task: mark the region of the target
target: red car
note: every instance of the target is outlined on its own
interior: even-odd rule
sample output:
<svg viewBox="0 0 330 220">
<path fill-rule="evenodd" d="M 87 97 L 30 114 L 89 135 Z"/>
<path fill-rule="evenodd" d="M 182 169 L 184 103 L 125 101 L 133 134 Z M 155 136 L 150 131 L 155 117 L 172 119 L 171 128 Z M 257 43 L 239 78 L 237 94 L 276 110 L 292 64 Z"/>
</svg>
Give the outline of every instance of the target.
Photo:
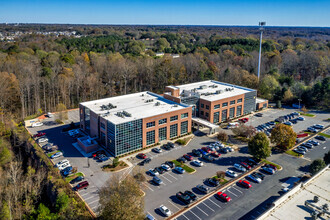
<svg viewBox="0 0 330 220">
<path fill-rule="evenodd" d="M 146 159 L 147 157 L 148 156 L 143 153 L 139 153 L 137 156 L 142 159 Z"/>
<path fill-rule="evenodd" d="M 231 201 L 231 196 L 230 198 L 227 194 L 220 192 L 218 192 L 217 195 L 220 200 L 227 202 Z"/>
<path fill-rule="evenodd" d="M 74 189 L 78 191 L 79 190 L 85 188 L 86 189 L 89 185 L 88 181 L 82 181 L 84 182 L 80 182 L 80 183 L 76 185 Z"/>
<path fill-rule="evenodd" d="M 251 184 L 247 181 L 245 180 L 241 180 L 240 179 L 239 184 L 246 188 L 251 188 Z"/>
<path fill-rule="evenodd" d="M 251 166 L 244 162 L 239 163 L 245 168 L 248 170 L 252 169 L 251 168 Z"/>
<path fill-rule="evenodd" d="M 44 132 L 40 132 L 32 136 L 35 138 L 37 137 L 41 137 L 47 134 Z"/>
<path fill-rule="evenodd" d="M 209 153 L 212 151 L 210 149 L 206 147 L 202 147 L 201 149 L 206 152 Z"/>
<path fill-rule="evenodd" d="M 220 157 L 221 154 L 220 154 L 216 152 L 212 152 L 211 154 L 212 156 L 217 158 Z"/>
<path fill-rule="evenodd" d="M 268 167 L 276 171 L 277 171 L 277 167 L 271 164 L 267 164 Z"/>
<path fill-rule="evenodd" d="M 245 123 L 249 121 L 249 118 L 241 118 L 243 119 L 239 119 L 239 121 Z"/>
<path fill-rule="evenodd" d="M 94 158 L 102 154 L 105 155 L 107 154 L 102 150 L 101 150 L 99 151 L 98 151 L 92 154 L 93 158 Z"/>
<path fill-rule="evenodd" d="M 191 155 L 185 154 L 182 156 L 189 161 L 192 161 L 193 159 L 193 157 Z"/>
</svg>

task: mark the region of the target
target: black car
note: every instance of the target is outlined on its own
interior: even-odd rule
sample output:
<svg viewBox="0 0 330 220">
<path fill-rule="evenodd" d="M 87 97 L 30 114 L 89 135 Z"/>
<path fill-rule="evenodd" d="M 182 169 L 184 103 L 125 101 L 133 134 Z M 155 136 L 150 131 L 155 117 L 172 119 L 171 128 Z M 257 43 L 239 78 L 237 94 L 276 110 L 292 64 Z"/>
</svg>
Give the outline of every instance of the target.
<svg viewBox="0 0 330 220">
<path fill-rule="evenodd" d="M 145 161 L 144 160 L 140 162 L 139 161 L 138 165 L 143 166 L 145 165 Z"/>
<path fill-rule="evenodd" d="M 212 186 L 214 186 L 214 187 L 219 185 L 220 184 L 219 181 L 215 180 L 217 179 L 211 178 L 207 178 L 206 180 L 206 184 L 207 183 Z"/>
<path fill-rule="evenodd" d="M 161 147 L 166 150 L 171 150 L 170 146 L 169 146 L 166 144 L 165 144 Z"/>
<path fill-rule="evenodd" d="M 192 154 L 198 157 L 200 157 L 201 156 L 201 152 L 195 149 L 193 149 L 192 152 Z"/>
<path fill-rule="evenodd" d="M 214 159 L 211 155 L 203 155 L 203 157 L 202 158 L 207 161 L 211 162 L 215 160 Z"/>
<path fill-rule="evenodd" d="M 174 148 L 175 147 L 174 143 L 170 142 L 167 143 L 167 144 L 170 148 Z"/>
<path fill-rule="evenodd" d="M 160 173 L 158 174 L 162 174 L 166 172 L 166 170 L 161 167 L 156 167 L 155 169 Z"/>
<path fill-rule="evenodd" d="M 322 141 L 326 141 L 326 138 L 323 136 L 319 136 L 321 135 L 317 136 L 314 138 Z"/>
<path fill-rule="evenodd" d="M 147 158 L 144 160 L 145 163 L 149 163 L 151 160 L 151 158 Z"/>
<path fill-rule="evenodd" d="M 264 174 L 257 172 L 252 173 L 256 176 L 257 176 L 261 179 L 264 180 L 265 176 L 266 175 L 262 175 Z"/>
<path fill-rule="evenodd" d="M 164 163 L 170 167 L 170 168 L 174 168 L 174 163 L 171 161 L 167 161 Z"/>
<path fill-rule="evenodd" d="M 181 162 L 186 163 L 188 161 L 183 157 L 181 157 L 176 160 L 181 163 Z"/>
<path fill-rule="evenodd" d="M 181 192 L 176 193 L 176 197 L 181 201 L 186 204 L 190 204 L 191 200 L 191 198 L 187 195 L 185 194 L 180 191 Z"/>
<path fill-rule="evenodd" d="M 74 184 L 83 180 L 85 178 L 83 176 L 79 176 L 70 181 L 70 184 Z"/>
<path fill-rule="evenodd" d="M 192 192 L 188 190 L 187 189 L 184 193 L 184 194 L 189 196 L 191 200 L 195 201 L 197 198 L 197 196 Z"/>
<path fill-rule="evenodd" d="M 245 160 L 254 165 L 258 165 L 258 162 L 255 160 L 251 158 L 247 158 L 249 159 Z"/>
<path fill-rule="evenodd" d="M 262 117 L 264 115 L 262 113 L 258 113 L 254 115 L 257 117 Z"/>
<path fill-rule="evenodd" d="M 247 160 L 243 162 L 245 162 L 245 163 L 252 167 L 256 165 L 248 160 Z"/>
</svg>

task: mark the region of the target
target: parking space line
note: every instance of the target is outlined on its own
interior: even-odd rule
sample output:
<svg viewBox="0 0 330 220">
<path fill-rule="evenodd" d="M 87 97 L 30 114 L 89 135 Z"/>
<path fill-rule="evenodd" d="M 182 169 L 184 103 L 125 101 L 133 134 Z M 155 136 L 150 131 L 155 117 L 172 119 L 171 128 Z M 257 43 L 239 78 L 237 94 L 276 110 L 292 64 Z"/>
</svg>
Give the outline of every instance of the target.
<svg viewBox="0 0 330 220">
<path fill-rule="evenodd" d="M 210 199 L 208 200 L 210 201 L 218 207 L 221 208 L 221 206 L 217 204 L 213 201 Z"/>
<path fill-rule="evenodd" d="M 170 203 L 175 207 L 180 210 L 182 209 L 180 208 L 173 203 L 169 200 Z"/>
<path fill-rule="evenodd" d="M 94 203 L 99 201 L 100 200 L 95 200 L 89 203 L 88 204 L 89 206 Z"/>
<path fill-rule="evenodd" d="M 229 192 L 235 196 L 238 197 L 237 195 L 232 192 L 228 189 L 227 188 L 228 192 Z"/>
<path fill-rule="evenodd" d="M 173 182 L 171 181 L 163 175 L 162 177 L 164 178 L 171 183 Z"/>
<path fill-rule="evenodd" d="M 191 209 L 190 212 L 194 215 L 200 220 L 203 220 L 197 216 L 194 212 L 193 213 Z"/>
<path fill-rule="evenodd" d="M 79 192 L 80 196 L 83 197 L 83 196 L 88 194 L 88 192 L 83 193 Z"/>
<path fill-rule="evenodd" d="M 157 220 L 155 217 L 148 212 L 147 213 L 151 216 L 156 220 Z"/>
<path fill-rule="evenodd" d="M 144 181 L 143 183 L 146 187 L 152 191 L 155 191 L 150 187 L 149 187 Z"/>
<path fill-rule="evenodd" d="M 198 207 L 198 205 L 195 207 L 197 208 L 207 216 L 208 216 L 208 214 Z"/>
<path fill-rule="evenodd" d="M 97 195 L 93 195 L 85 199 L 84 197 L 84 199 L 85 201 L 92 198 L 96 196 Z"/>
<path fill-rule="evenodd" d="M 205 200 L 204 202 L 200 203 L 203 204 L 208 208 L 214 212 L 216 210 L 214 210 L 207 205 L 205 204 Z"/>
<path fill-rule="evenodd" d="M 178 179 L 169 173 L 166 173 L 175 179 L 176 180 Z"/>
<path fill-rule="evenodd" d="M 243 194 L 243 192 L 234 187 L 231 187 L 234 189 L 242 194 Z"/>
<path fill-rule="evenodd" d="M 189 220 L 189 218 L 187 218 L 183 213 L 182 216 Z"/>
<path fill-rule="evenodd" d="M 97 205 L 90 208 L 93 210 L 99 207 L 101 205 L 97 204 Z"/>
</svg>

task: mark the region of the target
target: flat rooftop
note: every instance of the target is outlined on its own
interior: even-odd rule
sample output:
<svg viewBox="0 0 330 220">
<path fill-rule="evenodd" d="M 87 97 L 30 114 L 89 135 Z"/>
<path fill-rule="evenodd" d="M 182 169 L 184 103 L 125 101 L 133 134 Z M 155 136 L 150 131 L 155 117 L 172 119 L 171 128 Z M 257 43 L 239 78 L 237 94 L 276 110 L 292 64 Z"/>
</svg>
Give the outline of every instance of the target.
<svg viewBox="0 0 330 220">
<path fill-rule="evenodd" d="M 329 166 L 319 174 L 306 183 L 296 192 L 290 196 L 286 195 L 291 192 L 290 191 L 286 194 L 285 194 L 282 202 L 276 205 L 273 209 L 268 212 L 268 214 L 264 215 L 259 219 L 271 220 L 286 219 L 306 219 L 312 216 L 311 215 L 312 211 L 305 206 L 305 201 L 312 201 L 315 195 L 319 197 L 319 202 L 316 202 L 317 206 L 321 206 L 327 203 L 330 207 L 330 170 Z M 322 217 L 325 219 L 329 219 L 330 215 L 326 215 Z M 299 185 L 295 187 L 300 187 Z M 296 188 L 291 189 L 295 190 Z"/>
<path fill-rule="evenodd" d="M 209 101 L 213 101 L 222 99 L 235 96 L 244 94 L 248 92 L 255 91 L 255 90 L 239 86 L 226 83 L 224 83 L 212 80 L 207 80 L 209 81 L 205 81 L 194 83 L 176 86 L 170 86 L 170 88 L 176 88 L 180 89 L 180 96 L 183 97 L 188 97 L 194 95 L 199 95 L 201 99 L 203 99 Z"/>
<path fill-rule="evenodd" d="M 161 96 L 151 92 L 141 92 L 127 95 L 119 96 L 97 100 L 80 103 L 84 106 L 88 108 L 95 113 L 114 124 L 118 124 L 123 123 L 134 120 L 160 115 L 166 113 L 183 109 L 188 107 L 187 105 L 181 104 L 176 103 L 172 101 L 166 99 Z"/>
</svg>

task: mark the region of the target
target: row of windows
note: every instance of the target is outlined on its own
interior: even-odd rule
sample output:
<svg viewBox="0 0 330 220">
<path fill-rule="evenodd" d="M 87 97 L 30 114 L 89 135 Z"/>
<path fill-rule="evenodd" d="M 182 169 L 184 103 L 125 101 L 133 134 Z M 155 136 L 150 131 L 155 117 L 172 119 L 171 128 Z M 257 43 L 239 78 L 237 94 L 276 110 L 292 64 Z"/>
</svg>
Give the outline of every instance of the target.
<svg viewBox="0 0 330 220">
<path fill-rule="evenodd" d="M 213 116 L 213 123 L 218 123 L 219 121 L 220 112 L 215 112 Z M 223 110 L 222 111 L 221 120 L 222 122 L 226 120 L 227 119 L 227 115 L 228 111 L 227 109 Z M 235 116 L 235 107 L 233 107 L 229 109 L 229 118 L 234 118 Z M 242 113 L 242 106 L 240 105 L 241 106 L 237 106 L 236 111 L 236 117 L 240 116 Z"/>
<path fill-rule="evenodd" d="M 165 119 L 160 119 L 159 121 L 159 125 L 167 123 L 167 118 L 163 118 Z"/>
<path fill-rule="evenodd" d="M 155 125 L 155 121 L 151 121 L 153 122 L 148 122 L 146 125 L 147 128 L 154 127 Z"/>
<path fill-rule="evenodd" d="M 154 127 L 155 125 L 155 121 L 151 122 L 148 122 L 146 125 L 147 128 Z M 160 124 L 158 125 L 161 125 L 167 123 L 167 118 L 163 118 L 165 119 L 160 119 L 158 123 Z M 174 121 L 178 120 L 178 115 L 177 115 L 170 117 L 170 121 Z M 188 113 L 185 113 L 181 114 L 181 119 L 187 118 L 188 117 Z"/>
<path fill-rule="evenodd" d="M 205 105 L 205 108 L 208 109 L 209 109 L 209 105 Z M 204 108 L 204 104 L 201 104 L 201 108 Z"/>
<path fill-rule="evenodd" d="M 228 106 L 228 102 L 224 102 L 223 104 L 222 102 L 222 107 L 227 107 Z M 219 109 L 220 108 L 220 104 L 216 104 L 218 105 L 214 105 L 214 109 Z M 232 100 L 231 102 L 230 100 L 230 105 L 234 105 L 236 102 L 236 100 Z M 241 103 L 242 102 L 242 98 L 241 98 L 237 100 L 237 103 Z"/>
<path fill-rule="evenodd" d="M 177 115 L 170 117 L 170 121 L 174 121 L 178 120 L 178 115 Z"/>
<path fill-rule="evenodd" d="M 186 118 L 188 117 L 188 113 L 185 113 L 181 114 L 181 119 Z"/>
<path fill-rule="evenodd" d="M 146 133 L 146 143 L 147 145 L 154 144 L 155 142 L 155 130 L 153 130 Z"/>
</svg>

